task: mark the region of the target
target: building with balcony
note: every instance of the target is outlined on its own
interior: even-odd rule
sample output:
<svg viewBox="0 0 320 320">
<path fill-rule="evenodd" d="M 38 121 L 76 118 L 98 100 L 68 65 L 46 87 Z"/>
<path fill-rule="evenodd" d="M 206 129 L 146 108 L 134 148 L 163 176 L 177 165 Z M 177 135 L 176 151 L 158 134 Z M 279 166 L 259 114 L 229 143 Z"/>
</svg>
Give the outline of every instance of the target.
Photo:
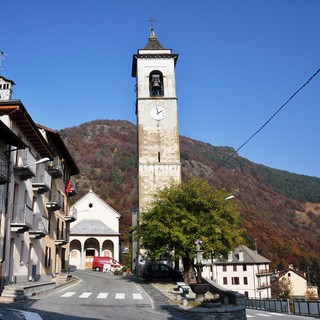
<svg viewBox="0 0 320 320">
<path fill-rule="evenodd" d="M 0 76 L 0 193 L 0 212 L 1 216 L 0 227 L 0 261 L 1 291 L 6 284 L 30 281 L 35 281 L 41 277 L 51 277 L 67 268 L 68 261 L 69 219 L 69 200 L 71 195 L 76 195 L 76 186 L 73 191 L 69 192 L 67 186 L 69 186 L 73 175 L 78 174 L 79 170 L 58 133 L 35 123 L 20 100 L 11 99 L 13 81 Z"/>
<path fill-rule="evenodd" d="M 79 170 L 61 137 L 58 131 L 48 128 L 38 124 L 38 128 L 41 133 L 54 152 L 55 156 L 48 164 L 48 172 L 51 177 L 51 188 L 46 197 L 46 208 L 48 212 L 50 229 L 48 234 L 43 238 L 43 246 L 46 257 L 43 267 L 45 272 L 50 271 L 53 275 L 67 270 L 69 262 L 69 249 L 70 223 L 75 217 L 72 210 L 70 212 L 70 199 L 78 194 L 77 183 L 72 177 L 79 174 Z"/>
<path fill-rule="evenodd" d="M 204 265 L 202 276 L 214 280 L 220 285 L 231 290 L 244 294 L 247 298 L 271 298 L 271 281 L 270 279 L 273 272 L 269 267 L 270 261 L 253 250 L 244 245 L 239 245 L 234 251 L 229 253 L 227 259 L 213 259 L 203 260 Z"/>
<path fill-rule="evenodd" d="M 75 203 L 72 206 L 73 214 L 77 214 L 77 221 L 71 222 L 70 239 L 70 264 L 75 266 L 79 269 L 91 269 L 94 256 L 102 256 L 111 257 L 118 261 L 120 252 L 119 241 L 120 236 L 119 229 L 119 224 L 120 214 L 106 203 L 96 194 L 91 190 Z"/>
</svg>

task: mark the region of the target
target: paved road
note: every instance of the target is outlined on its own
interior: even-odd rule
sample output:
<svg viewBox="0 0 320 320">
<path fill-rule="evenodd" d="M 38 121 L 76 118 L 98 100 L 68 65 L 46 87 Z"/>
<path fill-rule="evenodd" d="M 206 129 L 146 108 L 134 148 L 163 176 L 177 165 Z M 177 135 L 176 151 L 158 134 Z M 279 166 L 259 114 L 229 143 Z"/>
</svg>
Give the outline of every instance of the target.
<svg viewBox="0 0 320 320">
<path fill-rule="evenodd" d="M 77 320 L 108 319 L 131 320 L 135 319 L 140 320 L 164 320 L 171 319 L 179 320 L 196 319 L 181 313 L 174 307 L 168 304 L 168 299 L 149 284 L 145 284 L 144 282 L 138 283 L 135 279 L 123 277 L 111 276 L 101 272 L 85 271 L 78 271 L 73 274 L 82 280 L 77 283 L 62 287 L 41 295 L 34 297 L 23 303 L 19 303 L 11 304 L 14 308 L 31 312 L 38 313 L 43 320 Z M 156 308 L 154 301 L 156 301 L 158 308 Z M 153 299 L 149 296 L 153 294 Z"/>
<path fill-rule="evenodd" d="M 12 308 L 20 310 L 25 313 L 25 318 L 29 320 L 91 320 L 96 319 L 129 320 L 194 320 L 198 319 L 197 315 L 188 313 L 184 313 L 176 306 L 170 304 L 167 297 L 156 289 L 150 284 L 140 281 L 135 278 L 119 277 L 111 276 L 101 272 L 78 271 L 73 274 L 80 278 L 79 282 L 64 286 L 44 294 L 32 298 L 22 303 L 15 303 L 6 305 L 0 304 L 0 314 L 2 314 L 4 320 L 19 320 L 23 319 L 20 313 L 4 310 L 4 308 Z M 309 320 L 313 318 L 306 317 L 266 312 L 258 310 L 247 309 L 247 319 L 259 320 L 267 318 L 274 320 Z"/>
</svg>

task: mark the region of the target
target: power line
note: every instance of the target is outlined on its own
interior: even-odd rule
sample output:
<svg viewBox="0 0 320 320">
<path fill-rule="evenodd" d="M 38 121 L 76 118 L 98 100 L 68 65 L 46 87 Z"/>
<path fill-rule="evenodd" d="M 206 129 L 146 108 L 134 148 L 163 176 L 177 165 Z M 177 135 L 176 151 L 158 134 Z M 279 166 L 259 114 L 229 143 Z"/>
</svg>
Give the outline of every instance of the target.
<svg viewBox="0 0 320 320">
<path fill-rule="evenodd" d="M 297 94 L 312 81 L 315 76 L 320 72 L 320 67 L 300 88 L 293 93 L 290 97 L 273 115 L 255 132 L 242 144 L 228 157 L 216 168 L 208 175 L 202 180 L 205 180 L 207 179 L 216 172 L 228 162 L 233 156 L 237 154 L 240 149 L 241 149 L 255 136 L 277 115 Z"/>
</svg>

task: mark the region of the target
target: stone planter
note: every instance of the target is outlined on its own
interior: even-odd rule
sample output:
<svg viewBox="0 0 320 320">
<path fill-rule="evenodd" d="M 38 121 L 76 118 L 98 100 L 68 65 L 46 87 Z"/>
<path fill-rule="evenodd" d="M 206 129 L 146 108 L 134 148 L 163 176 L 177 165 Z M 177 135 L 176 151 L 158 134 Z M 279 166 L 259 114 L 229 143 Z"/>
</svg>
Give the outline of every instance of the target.
<svg viewBox="0 0 320 320">
<path fill-rule="evenodd" d="M 206 294 L 209 290 L 209 284 L 205 283 L 194 283 L 189 285 L 192 291 L 196 294 L 196 298 L 195 300 L 199 302 L 203 302 L 205 299 L 205 292 Z"/>
<path fill-rule="evenodd" d="M 192 291 L 196 294 L 204 294 L 208 292 L 209 290 L 209 284 L 205 283 L 194 283 L 189 285 Z"/>
</svg>

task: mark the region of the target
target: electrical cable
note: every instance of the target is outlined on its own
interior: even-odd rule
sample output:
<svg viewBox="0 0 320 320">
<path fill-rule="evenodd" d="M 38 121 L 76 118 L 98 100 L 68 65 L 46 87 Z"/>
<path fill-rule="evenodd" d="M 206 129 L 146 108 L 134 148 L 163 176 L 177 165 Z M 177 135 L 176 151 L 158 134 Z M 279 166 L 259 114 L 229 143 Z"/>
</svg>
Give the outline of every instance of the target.
<svg viewBox="0 0 320 320">
<path fill-rule="evenodd" d="M 260 132 L 261 132 L 264 127 L 285 107 L 303 88 L 307 86 L 320 71 L 320 67 L 300 88 L 293 93 L 290 97 L 265 123 L 255 132 L 228 157 L 216 168 L 209 174 L 202 180 L 206 180 L 207 179 L 216 172 L 222 167 L 233 157 L 237 154 L 239 150 L 240 150 L 251 140 Z"/>
</svg>

